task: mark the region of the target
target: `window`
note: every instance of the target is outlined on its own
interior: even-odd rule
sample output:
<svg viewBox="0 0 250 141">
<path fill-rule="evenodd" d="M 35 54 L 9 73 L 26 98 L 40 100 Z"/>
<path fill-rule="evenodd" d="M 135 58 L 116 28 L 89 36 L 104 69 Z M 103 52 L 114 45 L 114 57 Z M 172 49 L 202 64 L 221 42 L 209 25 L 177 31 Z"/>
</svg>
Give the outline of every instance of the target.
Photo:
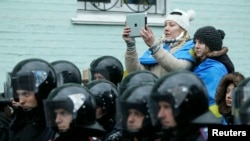
<svg viewBox="0 0 250 141">
<path fill-rule="evenodd" d="M 155 5 L 156 4 L 156 0 L 124 0 L 124 3 L 133 4 L 148 4 Z"/>
<path fill-rule="evenodd" d="M 166 13 L 167 9 L 167 1 L 169 0 L 78 0 L 77 3 L 77 16 L 74 18 L 72 18 L 72 23 L 75 24 L 123 24 L 125 20 L 125 16 L 123 15 L 130 13 L 136 13 L 147 12 L 149 17 L 148 22 L 149 23 L 157 25 L 158 24 L 162 24 L 163 18 L 165 18 Z M 150 22 L 150 19 L 152 19 L 152 22 Z"/>
<path fill-rule="evenodd" d="M 111 0 L 78 0 L 78 1 L 91 2 L 97 2 L 110 3 Z"/>
</svg>

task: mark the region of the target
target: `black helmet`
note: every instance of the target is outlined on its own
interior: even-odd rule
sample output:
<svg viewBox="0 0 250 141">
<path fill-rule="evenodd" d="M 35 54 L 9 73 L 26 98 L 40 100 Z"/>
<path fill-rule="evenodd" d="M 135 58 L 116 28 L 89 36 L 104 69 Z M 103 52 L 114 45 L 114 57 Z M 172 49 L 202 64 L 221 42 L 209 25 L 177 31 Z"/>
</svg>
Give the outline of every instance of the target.
<svg viewBox="0 0 250 141">
<path fill-rule="evenodd" d="M 58 77 L 57 76 L 58 80 L 58 85 L 60 85 L 66 83 L 76 83 L 81 84 L 82 82 L 81 77 L 81 73 L 77 66 L 73 63 L 69 61 L 63 60 L 56 60 L 58 61 L 51 62 L 51 63 L 54 68 L 56 72 Z"/>
<path fill-rule="evenodd" d="M 90 65 L 91 79 L 94 80 L 94 75 L 95 73 L 99 73 L 103 75 L 106 79 L 110 81 L 116 85 L 121 81 L 123 77 L 123 73 L 124 69 L 122 63 L 116 58 L 112 56 L 102 56 L 92 61 Z"/>
<path fill-rule="evenodd" d="M 158 77 L 153 73 L 147 70 L 137 70 L 139 71 L 135 71 L 130 73 L 124 78 L 119 86 L 119 93 L 122 95 L 125 90 L 131 86 L 134 86 L 136 84 L 142 84 L 147 83 L 154 84 L 158 79 Z"/>
<path fill-rule="evenodd" d="M 240 124 L 239 109 L 243 104 L 244 103 L 250 98 L 250 77 L 247 78 L 241 81 L 238 85 L 234 90 L 232 93 L 232 101 L 233 99 L 232 106 L 232 115 L 233 115 L 235 120 L 235 124 Z"/>
<path fill-rule="evenodd" d="M 115 124 L 116 108 L 116 102 L 118 94 L 117 87 L 111 82 L 107 80 L 93 80 L 86 85 L 94 96 L 96 101 L 97 106 L 102 108 L 104 115 L 99 119 L 98 120 L 99 123 L 103 125 L 106 130 L 110 130 L 113 129 L 113 125 Z"/>
<path fill-rule="evenodd" d="M 182 125 L 193 122 L 194 123 L 206 124 L 210 123 L 212 124 L 216 123 L 216 124 L 221 122 L 216 120 L 216 119 L 209 110 L 208 99 L 208 93 L 206 88 L 203 82 L 200 78 L 190 71 L 183 70 L 181 71 L 177 71 L 169 73 L 158 80 L 154 86 L 150 98 L 151 99 L 150 106 L 150 110 L 153 122 L 153 124 L 158 125 L 159 122 L 157 118 L 158 113 L 159 109 L 158 104 L 159 101 L 166 101 L 170 104 L 173 111 L 174 117 L 178 125 Z"/>
<path fill-rule="evenodd" d="M 55 131 L 58 131 L 55 121 L 55 117 L 54 110 L 56 108 L 60 108 L 64 109 L 73 114 L 73 120 L 71 123 L 71 127 L 85 129 L 91 129 L 99 131 L 104 131 L 104 130 L 96 121 L 95 112 L 96 104 L 93 96 L 90 91 L 86 87 L 81 85 L 82 84 L 70 83 L 66 83 L 52 90 L 48 97 L 44 102 L 44 106 L 47 125 L 48 127 L 52 127 Z"/>
<path fill-rule="evenodd" d="M 118 94 L 118 92 L 116 86 L 111 82 L 107 80 L 95 80 L 93 81 L 92 81 L 86 85 L 94 96 L 96 101 L 97 105 L 98 106 L 102 107 L 103 111 L 107 114 L 108 117 L 113 118 L 114 118 L 115 112 L 115 107 L 116 101 Z"/>
<path fill-rule="evenodd" d="M 11 81 L 13 89 L 13 94 L 14 98 L 18 98 L 16 92 L 17 89 L 21 89 L 25 90 L 34 91 L 36 95 L 37 100 L 40 101 L 43 99 L 47 98 L 47 97 L 51 90 L 57 86 L 57 82 L 56 73 L 51 64 L 44 60 L 36 58 L 32 58 L 30 59 L 26 59 L 21 61 L 15 66 L 10 74 L 11 74 Z"/>
<path fill-rule="evenodd" d="M 150 95 L 151 91 L 153 87 L 153 84 L 149 84 L 144 83 L 146 84 L 139 84 L 132 86 L 125 90 L 120 100 L 121 104 L 122 120 L 122 124 L 125 134 L 127 133 L 128 134 L 131 136 L 135 135 L 136 136 L 144 135 L 150 132 L 152 133 L 152 125 L 150 117 L 150 115 L 148 107 L 148 99 Z M 129 109 L 132 109 L 130 108 L 138 110 L 142 113 L 144 114 L 144 118 L 141 129 L 129 129 L 127 126 L 127 122 L 129 114 Z"/>
</svg>

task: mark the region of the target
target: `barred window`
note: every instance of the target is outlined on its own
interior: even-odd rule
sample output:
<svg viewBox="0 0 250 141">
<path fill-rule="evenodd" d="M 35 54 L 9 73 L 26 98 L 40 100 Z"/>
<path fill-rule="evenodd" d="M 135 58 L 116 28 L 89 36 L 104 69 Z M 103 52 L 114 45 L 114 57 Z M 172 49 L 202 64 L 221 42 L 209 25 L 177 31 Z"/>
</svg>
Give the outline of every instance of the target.
<svg viewBox="0 0 250 141">
<path fill-rule="evenodd" d="M 124 18 L 126 14 L 131 13 L 140 13 L 145 12 L 152 17 L 152 22 L 150 22 L 150 18 L 149 17 L 148 23 L 155 24 L 155 25 L 160 24 L 162 23 L 167 11 L 167 4 L 168 0 L 78 0 L 77 3 L 77 16 L 73 18 L 72 19 L 72 23 L 75 24 L 119 24 L 124 23 Z"/>
</svg>

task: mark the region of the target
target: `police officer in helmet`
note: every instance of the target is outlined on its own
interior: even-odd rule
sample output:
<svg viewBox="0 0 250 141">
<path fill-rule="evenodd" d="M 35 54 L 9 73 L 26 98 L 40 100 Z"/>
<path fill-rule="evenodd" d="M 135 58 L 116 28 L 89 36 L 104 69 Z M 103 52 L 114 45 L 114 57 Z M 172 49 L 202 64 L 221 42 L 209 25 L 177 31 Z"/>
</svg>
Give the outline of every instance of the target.
<svg viewBox="0 0 250 141">
<path fill-rule="evenodd" d="M 56 74 L 51 64 L 46 61 L 42 59 L 36 58 L 31 58 L 29 59 L 25 59 L 17 63 L 10 74 L 11 74 L 11 87 L 13 92 L 13 96 L 14 100 L 18 103 L 18 107 L 14 111 L 15 114 L 10 126 L 10 141 L 43 141 L 49 139 L 53 132 L 48 128 L 46 128 L 42 101 L 47 98 L 51 90 L 57 86 Z"/>
<path fill-rule="evenodd" d="M 95 114 L 96 103 L 94 98 L 90 91 L 84 86 L 80 84 L 72 83 L 66 83 L 56 88 L 50 93 L 48 97 L 44 102 L 46 121 L 48 127 L 53 129 L 56 133 L 51 140 L 56 141 L 70 141 L 68 140 L 77 141 L 91 141 L 91 138 L 97 136 L 101 136 L 106 132 L 96 121 L 96 112 Z"/>
<path fill-rule="evenodd" d="M 162 136 L 162 140 L 186 141 L 205 140 L 207 139 L 207 136 L 203 136 L 200 131 L 208 125 L 211 124 L 220 124 L 220 121 L 209 111 L 208 104 L 208 94 L 203 82 L 196 75 L 191 72 L 187 71 L 176 71 L 168 74 L 160 78 L 155 84 L 151 92 L 150 99 L 151 99 L 150 106 L 150 110 L 153 121 L 154 126 L 160 125 L 163 132 Z"/>
</svg>

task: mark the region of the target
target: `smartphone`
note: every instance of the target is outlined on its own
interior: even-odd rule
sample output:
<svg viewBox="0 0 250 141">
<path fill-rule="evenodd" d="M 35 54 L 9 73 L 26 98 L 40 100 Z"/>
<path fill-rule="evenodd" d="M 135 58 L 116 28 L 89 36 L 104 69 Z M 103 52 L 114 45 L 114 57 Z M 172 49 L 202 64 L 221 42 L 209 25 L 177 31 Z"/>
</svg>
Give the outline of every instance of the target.
<svg viewBox="0 0 250 141">
<path fill-rule="evenodd" d="M 135 13 L 131 14 L 127 14 L 126 17 L 126 22 L 127 26 L 129 26 L 131 28 L 130 37 L 140 37 L 140 32 L 141 28 L 146 28 L 147 20 L 147 13 Z"/>
</svg>

